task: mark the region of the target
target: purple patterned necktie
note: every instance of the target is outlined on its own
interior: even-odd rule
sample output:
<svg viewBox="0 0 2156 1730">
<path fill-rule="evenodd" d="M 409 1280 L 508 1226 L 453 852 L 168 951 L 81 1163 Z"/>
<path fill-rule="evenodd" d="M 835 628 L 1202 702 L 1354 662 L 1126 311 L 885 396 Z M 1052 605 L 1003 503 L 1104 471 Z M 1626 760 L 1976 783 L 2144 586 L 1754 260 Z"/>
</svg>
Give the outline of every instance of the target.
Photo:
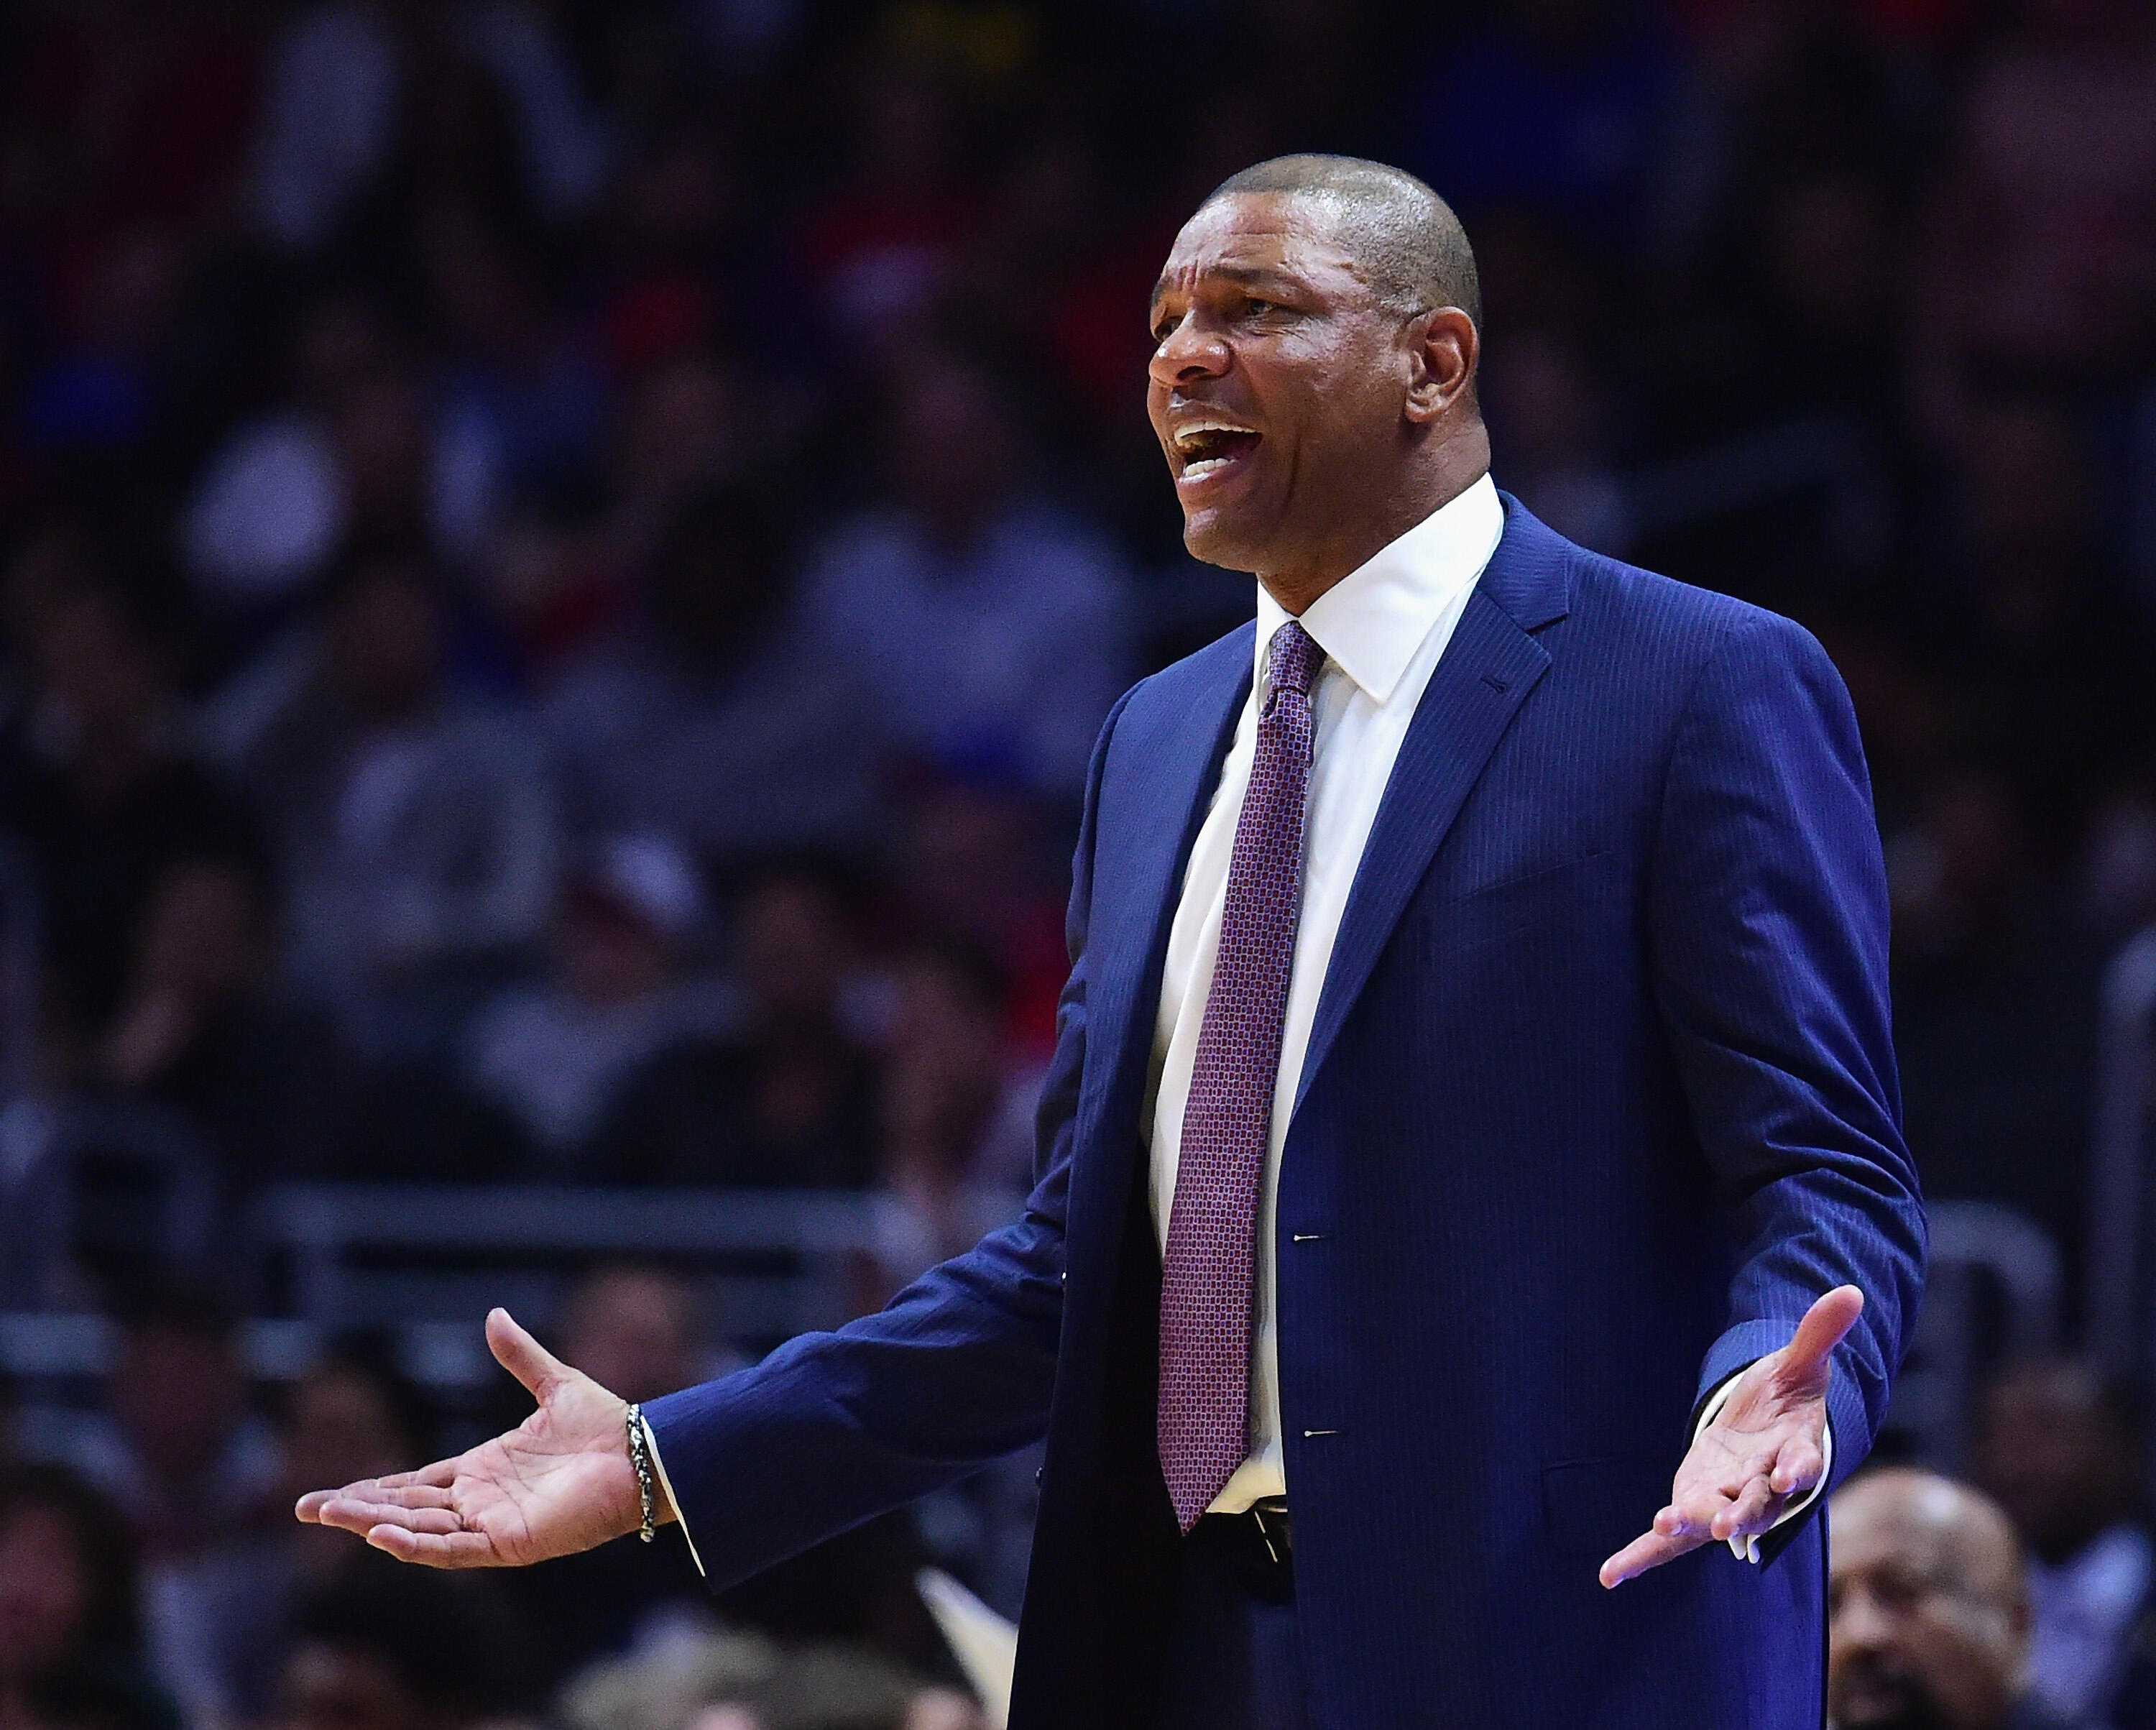
<svg viewBox="0 0 2156 1730">
<path fill-rule="evenodd" d="M 1269 645 L 1269 690 L 1259 720 L 1252 767 L 1235 836 L 1214 967 L 1182 1124 L 1179 1160 L 1163 1266 L 1157 1441 L 1164 1476 L 1183 1530 L 1188 1532 L 1246 1456 L 1254 1251 L 1260 1183 L 1269 1142 L 1301 897 L 1306 797 L 1313 735 L 1310 694 L 1325 651 L 1292 619 L 1278 628 Z"/>
</svg>

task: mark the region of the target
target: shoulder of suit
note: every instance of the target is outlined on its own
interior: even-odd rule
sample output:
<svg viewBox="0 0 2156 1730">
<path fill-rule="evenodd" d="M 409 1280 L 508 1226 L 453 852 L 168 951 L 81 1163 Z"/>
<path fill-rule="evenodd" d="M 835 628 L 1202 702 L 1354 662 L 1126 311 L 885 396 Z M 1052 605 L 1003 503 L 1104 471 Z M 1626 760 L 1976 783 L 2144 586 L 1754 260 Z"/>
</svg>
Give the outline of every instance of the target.
<svg viewBox="0 0 2156 1730">
<path fill-rule="evenodd" d="M 1801 624 L 1755 603 L 1638 567 L 1567 542 L 1563 543 L 1570 569 L 1571 623 L 1582 630 L 1646 634 L 1706 656 L 1729 642 L 1751 639 L 1806 653 L 1818 650 L 1816 641 Z"/>
</svg>

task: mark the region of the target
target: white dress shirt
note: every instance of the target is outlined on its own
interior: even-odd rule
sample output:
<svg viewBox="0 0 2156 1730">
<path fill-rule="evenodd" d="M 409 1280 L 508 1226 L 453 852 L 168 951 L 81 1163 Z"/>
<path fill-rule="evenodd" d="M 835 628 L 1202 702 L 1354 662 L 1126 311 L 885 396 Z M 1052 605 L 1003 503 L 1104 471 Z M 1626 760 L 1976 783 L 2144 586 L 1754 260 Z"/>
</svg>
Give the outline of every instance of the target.
<svg viewBox="0 0 2156 1730">
<path fill-rule="evenodd" d="M 1335 936 L 1378 809 L 1413 714 L 1503 530 L 1503 508 L 1487 475 L 1389 545 L 1307 607 L 1299 622 L 1327 657 L 1312 688 L 1312 750 L 1306 806 L 1304 883 L 1259 1209 L 1251 1337 L 1250 1455 L 1210 1507 L 1229 1513 L 1286 1492 L 1278 1393 L 1273 1231 L 1279 1161 Z M 1156 1025 L 1149 1109 L 1152 1213 L 1164 1255 L 1178 1166 L 1180 1137 L 1199 1037 L 1212 980 L 1235 836 L 1251 768 L 1270 640 L 1290 616 L 1260 586 L 1257 593 L 1256 672 L 1209 811 L 1192 850 L 1168 942 Z"/>
</svg>

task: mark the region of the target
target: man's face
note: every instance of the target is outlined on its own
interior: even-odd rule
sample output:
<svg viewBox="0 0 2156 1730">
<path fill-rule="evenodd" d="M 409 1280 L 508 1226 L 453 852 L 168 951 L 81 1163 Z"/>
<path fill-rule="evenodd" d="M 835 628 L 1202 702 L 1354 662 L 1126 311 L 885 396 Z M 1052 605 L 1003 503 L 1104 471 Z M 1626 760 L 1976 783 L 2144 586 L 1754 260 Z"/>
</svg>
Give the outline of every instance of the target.
<svg viewBox="0 0 2156 1730">
<path fill-rule="evenodd" d="M 2009 1513 L 2032 1551 L 2053 1564 L 2066 1561 L 2127 1511 L 2133 1497 L 2133 1460 L 2128 1440 L 2102 1410 L 2092 1392 L 2068 1373 L 2039 1371 L 2009 1378 L 1990 1391 L 1986 1399 L 1975 1476 Z"/>
<path fill-rule="evenodd" d="M 1829 1588 L 1829 1716 L 1839 1730 L 1996 1730 L 2012 1705 L 2021 1649 L 2021 1634 L 2012 1609 L 1977 1586 L 1940 1528 L 1897 1509 L 1867 1504 L 1835 1508 Z"/>
<path fill-rule="evenodd" d="M 424 1730 L 430 1718 L 381 1659 L 370 1652 L 321 1642 L 305 1642 L 289 1658 L 283 1679 L 284 1706 L 281 1730 Z"/>
<path fill-rule="evenodd" d="M 1414 369 L 1407 320 L 1378 298 L 1348 257 L 1322 203 L 1291 194 L 1225 196 L 1202 208 L 1179 234 L 1157 289 L 1151 310 L 1156 349 L 1149 367 L 1148 411 L 1184 510 L 1186 545 L 1195 557 L 1229 568 L 1270 574 L 1312 565 L 1398 482 L 1412 438 L 1404 406 Z"/>
</svg>

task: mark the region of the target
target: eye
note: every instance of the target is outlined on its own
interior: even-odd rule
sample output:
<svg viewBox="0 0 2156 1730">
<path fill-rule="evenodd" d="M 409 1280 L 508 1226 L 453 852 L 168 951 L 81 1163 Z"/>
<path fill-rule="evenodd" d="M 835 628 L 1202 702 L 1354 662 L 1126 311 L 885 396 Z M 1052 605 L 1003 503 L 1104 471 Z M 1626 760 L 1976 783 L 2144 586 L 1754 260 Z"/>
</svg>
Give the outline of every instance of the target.
<svg viewBox="0 0 2156 1730">
<path fill-rule="evenodd" d="M 1279 310 L 1278 304 L 1260 297 L 1250 296 L 1245 299 L 1245 308 L 1247 314 L 1254 317 L 1261 317 Z"/>
</svg>

